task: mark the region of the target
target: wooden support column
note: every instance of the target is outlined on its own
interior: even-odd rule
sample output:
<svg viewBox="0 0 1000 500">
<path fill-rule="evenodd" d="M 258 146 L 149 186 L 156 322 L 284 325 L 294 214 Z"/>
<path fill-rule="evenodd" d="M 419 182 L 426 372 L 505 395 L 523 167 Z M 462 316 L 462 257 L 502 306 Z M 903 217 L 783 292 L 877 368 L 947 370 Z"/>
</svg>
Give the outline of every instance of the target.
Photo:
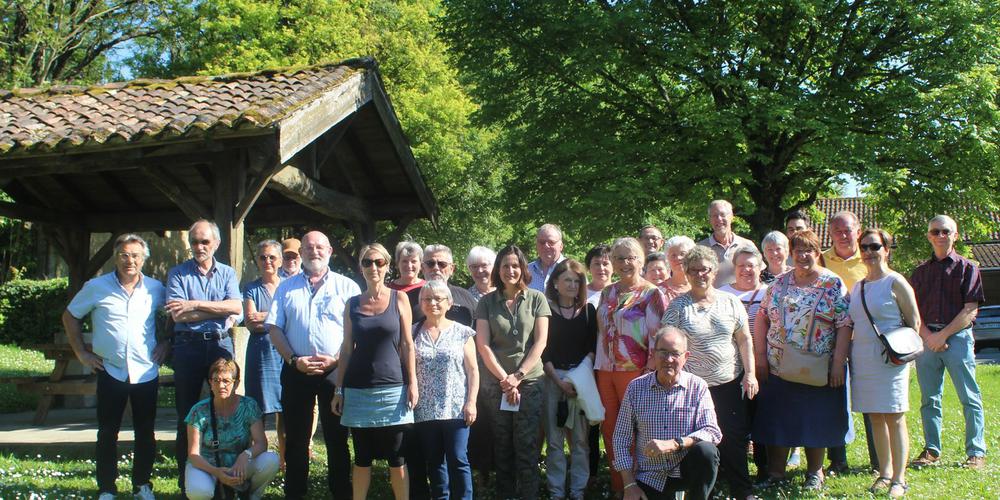
<svg viewBox="0 0 1000 500">
<path fill-rule="evenodd" d="M 234 268 L 237 274 L 237 278 L 241 280 L 244 250 L 244 223 L 237 218 L 236 210 L 237 204 L 245 195 L 245 180 L 246 172 L 244 167 L 234 162 L 223 166 L 215 167 L 212 172 L 216 180 L 214 185 L 215 195 L 213 206 L 214 220 L 220 229 L 222 243 L 215 255 L 218 260 L 227 264 Z"/>
</svg>

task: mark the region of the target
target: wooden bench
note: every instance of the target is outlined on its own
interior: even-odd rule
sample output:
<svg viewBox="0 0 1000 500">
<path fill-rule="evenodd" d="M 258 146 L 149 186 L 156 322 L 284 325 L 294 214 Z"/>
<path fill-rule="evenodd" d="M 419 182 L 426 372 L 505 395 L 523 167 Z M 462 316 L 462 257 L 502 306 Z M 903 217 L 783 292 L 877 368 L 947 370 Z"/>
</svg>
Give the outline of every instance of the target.
<svg viewBox="0 0 1000 500">
<path fill-rule="evenodd" d="M 12 384 L 16 385 L 17 390 L 23 393 L 40 395 L 33 422 L 36 425 L 42 425 L 45 421 L 53 403 L 55 395 L 75 395 L 79 396 L 96 395 L 97 387 L 96 374 L 76 375 L 66 375 L 71 362 L 77 360 L 70 344 L 58 344 L 52 343 L 32 346 L 27 348 L 43 352 L 46 359 L 55 360 L 55 365 L 50 375 L 44 376 L 0 377 L 0 383 Z M 173 374 L 159 376 L 159 386 L 172 386 L 174 382 Z"/>
</svg>

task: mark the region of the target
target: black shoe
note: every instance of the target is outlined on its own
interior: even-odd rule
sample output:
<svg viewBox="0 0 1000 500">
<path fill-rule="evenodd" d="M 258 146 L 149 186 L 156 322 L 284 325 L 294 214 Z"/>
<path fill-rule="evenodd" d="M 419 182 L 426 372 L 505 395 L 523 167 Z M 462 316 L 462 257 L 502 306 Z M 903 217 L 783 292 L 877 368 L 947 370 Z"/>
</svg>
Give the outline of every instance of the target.
<svg viewBox="0 0 1000 500">
<path fill-rule="evenodd" d="M 850 471 L 849 465 L 845 462 L 836 462 L 831 464 L 827 470 L 827 475 L 830 476 L 842 475 Z"/>
</svg>

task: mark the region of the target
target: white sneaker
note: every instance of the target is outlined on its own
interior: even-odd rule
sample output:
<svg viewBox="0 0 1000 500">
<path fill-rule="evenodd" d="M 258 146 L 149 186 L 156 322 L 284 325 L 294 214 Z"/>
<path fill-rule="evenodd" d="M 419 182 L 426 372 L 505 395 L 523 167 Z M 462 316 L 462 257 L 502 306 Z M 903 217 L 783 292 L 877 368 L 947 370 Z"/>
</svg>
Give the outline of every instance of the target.
<svg viewBox="0 0 1000 500">
<path fill-rule="evenodd" d="M 115 495 L 112 493 L 106 492 L 99 494 L 98 500 L 115 500 Z"/>
<path fill-rule="evenodd" d="M 135 493 L 134 498 L 138 500 L 155 500 L 155 497 L 149 484 L 145 484 L 140 487 L 139 491 Z"/>
</svg>

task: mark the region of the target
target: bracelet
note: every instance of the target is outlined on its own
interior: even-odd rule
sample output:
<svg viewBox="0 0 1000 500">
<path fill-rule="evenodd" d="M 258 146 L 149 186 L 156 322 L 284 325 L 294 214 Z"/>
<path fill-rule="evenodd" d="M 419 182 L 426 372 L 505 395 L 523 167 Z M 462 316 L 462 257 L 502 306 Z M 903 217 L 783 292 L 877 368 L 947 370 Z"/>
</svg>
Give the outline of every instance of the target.
<svg viewBox="0 0 1000 500">
<path fill-rule="evenodd" d="M 631 487 L 638 486 L 636 482 L 631 482 L 623 486 L 623 491 Z"/>
<path fill-rule="evenodd" d="M 245 449 L 243 453 L 247 456 L 249 460 L 252 460 L 253 459 L 253 455 L 252 450 L 248 448 L 249 449 Z"/>
</svg>

